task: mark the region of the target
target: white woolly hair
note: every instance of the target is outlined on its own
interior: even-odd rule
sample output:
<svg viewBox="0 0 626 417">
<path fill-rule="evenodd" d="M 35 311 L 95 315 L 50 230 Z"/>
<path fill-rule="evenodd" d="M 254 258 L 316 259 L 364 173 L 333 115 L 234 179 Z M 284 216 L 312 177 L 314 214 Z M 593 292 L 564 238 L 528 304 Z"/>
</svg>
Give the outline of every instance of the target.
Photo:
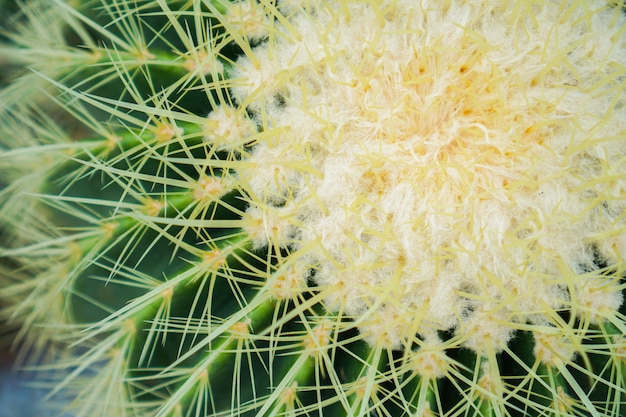
<svg viewBox="0 0 626 417">
<path fill-rule="evenodd" d="M 251 215 L 263 229 L 254 234 L 256 245 L 286 244 L 285 236 L 298 236 L 287 244 L 295 249 L 310 248 L 304 259 L 316 268 L 315 283 L 321 288 L 337 288 L 326 300 L 327 307 L 353 317 L 371 344 L 384 342 L 395 348 L 410 342 L 412 328 L 424 333 L 453 329 L 473 350 L 488 339 L 497 349 L 505 345 L 520 322 L 548 323 L 553 312 L 578 302 L 576 311 L 595 320 L 617 310 L 622 302 L 620 286 L 600 274 L 597 258 L 609 265 L 623 265 L 626 248 L 626 112 L 624 86 L 626 70 L 626 18 L 603 0 L 559 1 L 489 1 L 389 0 L 344 2 L 322 1 L 290 2 L 282 6 L 289 19 L 275 22 L 265 39 L 235 65 L 233 98 L 256 117 L 269 133 L 260 137 L 248 160 L 254 169 L 239 174 L 252 202 Z M 267 224 L 285 204 L 290 212 Z"/>
</svg>

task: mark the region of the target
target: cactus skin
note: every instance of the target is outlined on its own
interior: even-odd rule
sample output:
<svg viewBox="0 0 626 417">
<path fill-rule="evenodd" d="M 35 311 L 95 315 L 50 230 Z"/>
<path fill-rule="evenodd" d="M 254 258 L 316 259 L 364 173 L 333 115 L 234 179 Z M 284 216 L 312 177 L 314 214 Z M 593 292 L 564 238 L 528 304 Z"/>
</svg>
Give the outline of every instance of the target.
<svg viewBox="0 0 626 417">
<path fill-rule="evenodd" d="M 382 273 L 377 261 L 358 268 L 333 254 L 323 258 L 333 245 L 305 239 L 309 217 L 285 215 L 287 209 L 308 209 L 300 191 L 316 182 L 315 143 L 296 159 L 261 159 L 294 126 L 282 125 L 273 110 L 290 109 L 289 97 L 278 87 L 297 88 L 303 102 L 314 97 L 312 77 L 293 84 L 300 67 L 287 67 L 286 73 L 270 74 L 263 46 L 294 35 L 289 30 L 322 18 L 326 7 L 347 21 L 353 6 L 382 12 L 378 2 L 322 1 L 283 2 L 153 1 L 85 3 L 38 0 L 24 5 L 0 54 L 9 71 L 0 92 L 0 319 L 21 327 L 13 339 L 25 357 L 39 363 L 40 380 L 53 388 L 51 396 L 76 416 L 111 416 L 619 416 L 626 415 L 626 319 L 622 300 L 625 290 L 626 202 L 626 118 L 624 96 L 626 58 L 617 51 L 598 65 L 612 68 L 585 87 L 582 78 L 558 88 L 579 90 L 590 101 L 604 94 L 613 105 L 596 115 L 601 122 L 568 155 L 572 160 L 584 154 L 599 173 L 591 174 L 573 163 L 561 176 L 580 178 L 587 188 L 598 195 L 580 216 L 606 228 L 584 236 L 587 253 L 575 270 L 557 253 L 559 275 L 544 274 L 557 303 L 533 286 L 539 272 L 518 277 L 530 283 L 521 297 L 493 295 L 494 287 L 521 288 L 486 273 L 485 292 L 457 287 L 467 305 L 441 305 L 458 324 L 439 324 L 426 309 L 411 305 L 393 315 L 401 286 L 393 280 L 358 288 L 348 279 L 329 282 L 329 259 L 350 275 Z M 626 44 L 622 4 L 572 2 L 545 2 L 562 12 L 565 24 L 603 12 L 615 52 Z M 366 238 L 349 229 L 365 253 L 398 231 L 382 227 Z M 530 16 L 542 2 L 522 1 L 506 16 Z M 540 265 L 547 253 L 578 244 L 569 241 L 532 257 L 524 266 Z M 519 247 L 531 251 L 544 241 L 519 234 Z M 355 307 L 343 287 L 363 300 L 362 291 L 370 290 L 377 296 Z M 536 295 L 539 301 L 526 311 L 517 310 L 515 304 Z M 437 254 L 438 266 L 452 263 L 463 254 Z M 590 157 L 598 145 L 612 152 L 604 161 Z M 466 2 L 444 2 L 443 9 L 468 10 Z M 406 1 L 388 2 L 383 21 Z M 250 67 L 263 77 L 254 91 Z M 607 124 L 618 131 L 611 136 L 602 130 Z M 467 81 L 470 87 L 481 80 L 480 73 Z M 556 56 L 559 65 L 569 63 L 563 56 Z M 410 316 L 408 327 L 396 324 Z M 347 256 L 353 248 L 341 242 Z"/>
</svg>

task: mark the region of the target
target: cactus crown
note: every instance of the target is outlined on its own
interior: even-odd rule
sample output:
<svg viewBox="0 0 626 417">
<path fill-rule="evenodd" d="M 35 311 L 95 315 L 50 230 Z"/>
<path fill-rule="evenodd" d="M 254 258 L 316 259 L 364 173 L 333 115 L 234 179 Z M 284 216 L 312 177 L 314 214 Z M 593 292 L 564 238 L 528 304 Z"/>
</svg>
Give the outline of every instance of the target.
<svg viewBox="0 0 626 417">
<path fill-rule="evenodd" d="M 47 356 L 40 373 L 55 386 L 51 397 L 67 398 L 75 416 L 472 416 L 623 415 L 626 409 L 624 283 L 626 264 L 626 20 L 623 3 L 600 0 L 485 2 L 417 0 L 353 1 L 146 1 L 77 3 L 41 0 L 22 7 L 0 55 L 15 71 L 0 89 L 0 198 L 2 317 L 20 325 L 15 342 L 32 356 Z"/>
</svg>

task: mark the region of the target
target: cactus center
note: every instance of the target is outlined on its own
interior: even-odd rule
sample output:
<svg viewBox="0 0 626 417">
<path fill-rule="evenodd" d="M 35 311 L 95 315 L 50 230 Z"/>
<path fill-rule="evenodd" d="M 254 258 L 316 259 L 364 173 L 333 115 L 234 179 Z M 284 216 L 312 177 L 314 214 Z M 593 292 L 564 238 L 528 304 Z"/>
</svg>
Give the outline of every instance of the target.
<svg viewBox="0 0 626 417">
<path fill-rule="evenodd" d="M 478 349 L 481 341 L 469 334 L 483 334 L 496 348 L 504 346 L 512 335 L 511 322 L 540 321 L 568 303 L 568 286 L 560 279 L 565 269 L 575 277 L 580 254 L 588 251 L 595 232 L 588 227 L 592 213 L 585 210 L 591 195 L 575 191 L 579 185 L 570 173 L 597 169 L 601 162 L 587 150 L 593 140 L 571 120 L 589 109 L 575 107 L 570 96 L 576 92 L 561 68 L 551 67 L 549 54 L 531 45 L 544 29 L 496 19 L 488 24 L 461 11 L 453 16 L 424 10 L 414 1 L 356 2 L 339 11 L 331 2 L 289 14 L 289 27 L 276 23 L 271 39 L 253 48 L 253 55 L 238 60 L 235 72 L 240 83 L 231 89 L 234 98 L 263 125 L 245 167 L 237 173 L 250 198 L 250 233 L 257 246 L 290 248 L 298 270 L 309 271 L 315 286 L 326 292 L 325 307 L 353 318 L 371 344 L 382 343 L 399 349 L 418 333 L 423 337 L 449 330 L 464 338 L 468 347 Z M 613 308 L 620 305 L 621 295 L 616 289 L 605 300 Z M 523 47 L 512 40 L 528 38 L 529 45 Z"/>
</svg>

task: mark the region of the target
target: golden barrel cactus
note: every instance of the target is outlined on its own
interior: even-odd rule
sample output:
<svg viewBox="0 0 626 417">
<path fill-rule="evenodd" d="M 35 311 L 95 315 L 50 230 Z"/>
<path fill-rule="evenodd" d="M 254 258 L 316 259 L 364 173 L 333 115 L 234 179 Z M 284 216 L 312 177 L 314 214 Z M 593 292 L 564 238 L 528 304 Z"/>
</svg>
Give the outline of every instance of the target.
<svg viewBox="0 0 626 417">
<path fill-rule="evenodd" d="M 626 319 L 623 299 L 626 287 L 626 23 L 624 0 L 174 0 L 91 1 L 33 0 L 6 21 L 0 59 L 4 66 L 0 97 L 0 318 L 19 329 L 12 337 L 25 362 L 35 362 L 38 381 L 51 386 L 50 402 L 79 417 L 325 416 L 329 417 L 626 416 Z"/>
</svg>

